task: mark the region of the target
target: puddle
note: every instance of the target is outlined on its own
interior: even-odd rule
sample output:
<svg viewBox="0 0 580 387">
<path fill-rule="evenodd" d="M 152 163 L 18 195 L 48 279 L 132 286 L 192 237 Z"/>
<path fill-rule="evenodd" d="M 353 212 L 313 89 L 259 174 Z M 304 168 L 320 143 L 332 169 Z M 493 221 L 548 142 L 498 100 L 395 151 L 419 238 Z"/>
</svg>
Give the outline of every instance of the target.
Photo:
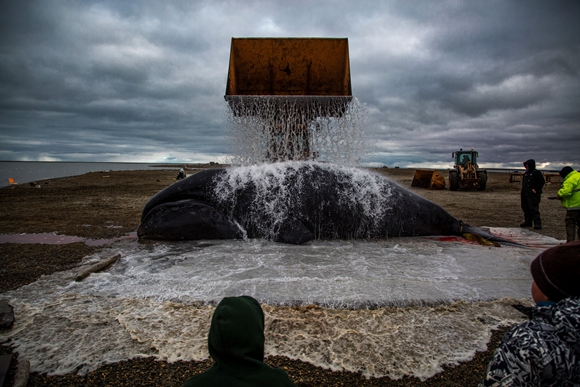
<svg viewBox="0 0 580 387">
<path fill-rule="evenodd" d="M 109 239 L 90 239 L 73 236 L 61 235 L 50 233 L 12 234 L 0 234 L 0 243 L 36 244 L 66 244 L 78 242 L 83 242 L 89 246 L 100 246 L 110 244 L 121 240 L 132 239 L 137 239 L 136 232 L 133 232 L 121 237 Z"/>
</svg>

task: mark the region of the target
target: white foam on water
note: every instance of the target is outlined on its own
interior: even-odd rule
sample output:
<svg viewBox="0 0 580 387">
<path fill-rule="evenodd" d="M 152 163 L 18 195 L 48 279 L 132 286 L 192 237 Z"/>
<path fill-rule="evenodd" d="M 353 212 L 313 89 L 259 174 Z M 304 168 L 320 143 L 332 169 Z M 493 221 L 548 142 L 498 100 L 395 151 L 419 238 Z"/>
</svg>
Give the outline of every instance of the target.
<svg viewBox="0 0 580 387">
<path fill-rule="evenodd" d="M 250 187 L 254 190 L 251 201 L 245 211 L 260 220 L 253 222 L 253 226 L 259 229 L 261 235 L 274 240 L 279 228 L 290 219 L 307 195 L 308 188 L 312 188 L 316 194 L 334 194 L 331 200 L 338 200 L 337 206 L 343 209 L 344 214 L 356 213 L 360 228 L 352 226 L 352 238 L 366 237 L 365 232 L 371 229 L 377 229 L 386 212 L 394 206 L 393 191 L 396 186 L 393 182 L 375 173 L 353 167 L 309 161 L 288 161 L 283 163 L 275 163 L 232 167 L 227 169 L 227 173 L 216 179 L 213 193 L 223 211 L 229 213 L 233 211 L 239 196 L 239 191 Z M 319 215 L 329 203 L 321 199 L 319 204 L 320 208 L 312 214 L 314 233 L 318 238 L 323 222 Z M 326 172 L 334 179 L 332 183 L 334 187 L 341 187 L 334 191 L 319 189 L 329 182 L 317 181 L 316 170 Z"/>
<path fill-rule="evenodd" d="M 511 247 L 493 248 L 470 244 L 444 242 L 423 238 L 395 238 L 376 241 L 313 241 L 301 246 L 279 244 L 263 240 L 194 242 L 140 244 L 134 241 L 122 241 L 85 259 L 81 268 L 42 277 L 34 283 L 3 294 L 15 308 L 16 320 L 14 328 L 1 334 L 0 340 L 11 338 L 21 356 L 30 360 L 33 371 L 60 374 L 75 372 L 83 374 L 104 364 L 144 356 L 150 356 L 169 361 L 207 359 L 206 339 L 214 304 L 226 296 L 250 295 L 262 302 L 266 315 L 266 355 L 283 355 L 335 370 L 359 371 L 368 376 L 387 376 L 394 378 L 410 375 L 425 379 L 441 371 L 443 366 L 471 359 L 477 351 L 484 350 L 492 330 L 499 326 L 522 321 L 523 316 L 509 305 L 515 302 L 531 303 L 529 263 L 542 250 Z M 81 282 L 75 282 L 76 274 L 87 266 L 114 254 L 121 254 L 122 258 L 107 271 L 93 274 Z"/>
</svg>

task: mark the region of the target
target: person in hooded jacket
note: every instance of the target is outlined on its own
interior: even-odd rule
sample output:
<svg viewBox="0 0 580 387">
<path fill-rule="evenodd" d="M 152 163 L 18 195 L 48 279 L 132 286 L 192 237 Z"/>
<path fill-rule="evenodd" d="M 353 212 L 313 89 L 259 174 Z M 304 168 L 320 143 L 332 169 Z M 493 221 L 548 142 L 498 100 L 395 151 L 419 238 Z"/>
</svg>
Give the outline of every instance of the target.
<svg viewBox="0 0 580 387">
<path fill-rule="evenodd" d="M 563 207 L 567 209 L 565 219 L 567 242 L 574 241 L 577 233 L 579 241 L 580 239 L 580 173 L 576 171 L 570 166 L 566 166 L 560 170 L 559 174 L 563 179 L 562 188 L 558 191 L 557 196 Z"/>
<path fill-rule="evenodd" d="M 522 182 L 521 197 L 521 207 L 524 213 L 524 222 L 520 224 L 520 227 L 530 227 L 534 226 L 534 229 L 542 229 L 539 207 L 541 199 L 542 188 L 545 184 L 545 180 L 542 173 L 536 169 L 536 163 L 534 159 L 529 159 L 523 163 L 523 164 L 527 171 L 523 174 Z"/>
<path fill-rule="evenodd" d="M 214 361 L 213 365 L 208 371 L 187 380 L 183 387 L 213 386 L 218 387 L 222 386 L 233 387 L 267 386 L 286 387 L 295 386 L 283 369 L 271 367 L 263 362 L 264 356 L 264 315 L 260 305 L 254 298 L 246 296 L 224 298 L 218 305 L 212 317 L 208 340 L 208 347 L 210 355 Z"/>
<path fill-rule="evenodd" d="M 486 376 L 481 386 L 580 386 L 580 240 L 559 245 L 546 250 L 535 258 L 531 264 L 532 283 L 531 294 L 537 306 L 528 308 L 518 307 L 531 319 L 512 328 L 504 335 L 488 366 Z"/>
</svg>

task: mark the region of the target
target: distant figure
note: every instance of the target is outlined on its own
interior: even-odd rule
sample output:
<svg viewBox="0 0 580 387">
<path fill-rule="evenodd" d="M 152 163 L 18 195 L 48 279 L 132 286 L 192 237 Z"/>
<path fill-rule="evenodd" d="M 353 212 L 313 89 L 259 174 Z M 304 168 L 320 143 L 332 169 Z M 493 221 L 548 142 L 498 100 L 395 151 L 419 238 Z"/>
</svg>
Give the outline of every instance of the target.
<svg viewBox="0 0 580 387">
<path fill-rule="evenodd" d="M 524 213 L 524 222 L 520 224 L 520 227 L 530 227 L 534 226 L 534 229 L 541 230 L 541 218 L 539 208 L 540 202 L 541 200 L 542 188 L 545 184 L 545 180 L 542 173 L 536 169 L 536 164 L 535 160 L 531 159 L 524 162 L 523 164 L 526 169 L 522 179 L 521 200 L 521 207 Z"/>
<path fill-rule="evenodd" d="M 218 305 L 212 317 L 208 340 L 208 346 L 210 355 L 215 362 L 209 370 L 186 381 L 183 387 L 220 386 L 234 387 L 241 386 L 270 386 L 275 387 L 295 386 L 283 369 L 273 368 L 263 362 L 264 354 L 264 315 L 260 305 L 254 298 L 247 296 L 224 298 Z"/>
<path fill-rule="evenodd" d="M 482 386 L 580 386 L 580 240 L 550 248 L 537 256 L 531 264 L 532 283 L 531 294 L 537 306 L 529 308 L 519 306 L 519 310 L 529 316 L 530 320 L 513 327 L 504 335 L 489 364 Z"/>
<path fill-rule="evenodd" d="M 563 180 L 562 187 L 557 194 L 559 200 L 561 200 L 562 205 L 566 210 L 566 214 L 565 221 L 567 242 L 571 242 L 575 240 L 576 234 L 580 241 L 580 173 L 569 166 L 565 166 L 559 173 Z"/>
<path fill-rule="evenodd" d="M 181 168 L 178 173 L 177 178 L 176 176 L 176 180 L 180 180 L 185 178 L 186 176 L 186 175 L 183 168 Z"/>
</svg>

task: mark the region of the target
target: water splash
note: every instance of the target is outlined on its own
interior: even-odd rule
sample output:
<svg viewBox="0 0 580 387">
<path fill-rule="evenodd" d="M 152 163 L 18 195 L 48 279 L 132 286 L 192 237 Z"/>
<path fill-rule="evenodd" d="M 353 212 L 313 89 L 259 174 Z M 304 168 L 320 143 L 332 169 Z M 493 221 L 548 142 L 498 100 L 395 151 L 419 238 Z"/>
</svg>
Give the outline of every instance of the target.
<svg viewBox="0 0 580 387">
<path fill-rule="evenodd" d="M 228 163 L 236 165 L 246 165 L 293 160 L 315 160 L 343 165 L 357 165 L 367 153 L 369 148 L 364 142 L 364 124 L 367 114 L 366 107 L 355 98 L 268 96 L 251 96 L 230 101 L 227 116 L 230 131 L 229 152 L 232 156 Z"/>
<path fill-rule="evenodd" d="M 228 168 L 225 174 L 218 177 L 213 192 L 221 209 L 232 217 L 240 221 L 240 225 L 246 234 L 264 236 L 270 240 L 276 240 L 276 235 L 283 225 L 296 219 L 309 226 L 317 239 L 324 236 L 329 237 L 327 230 L 335 230 L 342 234 L 335 236 L 340 238 L 357 239 L 374 237 L 373 230 L 380 230 L 379 222 L 384 222 L 385 215 L 393 206 L 392 193 L 395 183 L 377 174 L 356 168 L 312 161 L 288 161 L 283 163 L 277 163 L 243 166 Z M 339 207 L 341 212 L 334 218 L 342 220 L 343 226 L 333 224 L 328 215 L 336 212 Z M 252 191 L 251 195 L 240 195 L 239 191 Z M 239 203 L 240 197 L 248 202 Z M 308 212 L 304 209 L 315 209 Z"/>
</svg>

